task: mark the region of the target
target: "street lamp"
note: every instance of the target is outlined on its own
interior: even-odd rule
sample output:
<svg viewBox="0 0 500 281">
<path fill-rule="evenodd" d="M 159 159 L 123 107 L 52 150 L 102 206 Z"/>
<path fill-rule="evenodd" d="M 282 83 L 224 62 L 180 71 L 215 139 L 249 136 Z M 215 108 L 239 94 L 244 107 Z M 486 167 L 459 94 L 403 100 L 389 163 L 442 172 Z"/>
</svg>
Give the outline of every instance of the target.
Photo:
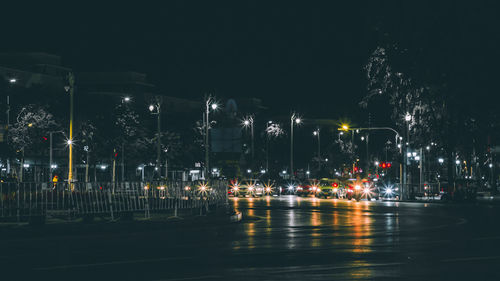
<svg viewBox="0 0 500 281">
<path fill-rule="evenodd" d="M 70 184 L 70 190 L 73 190 L 73 184 L 72 186 L 73 176 L 73 170 L 72 172 L 73 166 L 73 117 L 74 95 L 74 87 L 75 79 L 73 73 L 70 72 L 68 75 L 68 85 L 64 87 L 67 93 L 68 92 L 69 92 L 70 98 L 70 111 L 69 134 L 69 139 L 68 143 L 69 149 L 69 154 L 68 177 L 68 184 Z"/>
<path fill-rule="evenodd" d="M 438 162 L 441 164 L 443 164 L 444 163 L 444 159 L 442 158 L 438 158 Z"/>
<path fill-rule="evenodd" d="M 205 124 L 204 123 L 205 131 L 205 176 L 209 176 L 208 172 L 209 170 L 209 132 L 210 127 L 209 116 L 210 109 L 214 111 L 218 109 L 218 105 L 214 98 L 212 96 L 208 96 L 206 99 L 205 104 L 205 112 L 204 116 Z"/>
<path fill-rule="evenodd" d="M 301 118 L 294 113 L 292 113 L 290 120 L 291 133 L 290 150 L 290 168 L 291 176 L 292 180 L 294 178 L 293 159 L 293 134 L 294 122 L 297 126 L 298 125 L 302 122 Z"/>
<path fill-rule="evenodd" d="M 408 123 L 408 127 L 406 128 L 407 132 L 407 136 L 406 140 L 407 142 L 405 146 L 404 145 L 403 160 L 403 171 L 402 190 L 402 199 L 405 199 L 406 194 L 405 193 L 406 189 L 407 173 L 407 157 L 408 157 L 406 152 L 408 148 L 409 140 L 410 122 L 412 119 L 411 113 L 407 112 L 404 118 L 404 120 Z"/>
<path fill-rule="evenodd" d="M 254 161 L 254 119 L 252 115 L 245 117 L 242 122 L 243 127 L 246 128 L 250 128 L 251 134 L 251 148 L 252 164 L 255 164 L 253 163 Z"/>
<path fill-rule="evenodd" d="M 155 171 L 159 172 L 158 173 L 158 177 L 161 178 L 161 172 L 160 168 L 161 154 L 161 97 L 156 96 L 156 99 L 155 103 L 150 104 L 148 108 L 151 114 L 156 115 L 157 117 L 157 155 Z"/>
<path fill-rule="evenodd" d="M 313 135 L 316 136 L 317 136 L 317 141 L 318 145 L 317 149 L 318 165 L 318 171 L 322 170 L 321 169 L 321 161 L 320 144 L 320 132 L 319 127 L 317 130 L 313 131 Z"/>
<path fill-rule="evenodd" d="M 405 120 L 406 122 L 410 122 L 412 119 L 412 118 L 411 114 L 407 112 L 405 116 Z"/>
<path fill-rule="evenodd" d="M 130 102 L 131 98 L 127 96 L 128 97 L 124 97 L 123 99 L 123 102 Z"/>
</svg>

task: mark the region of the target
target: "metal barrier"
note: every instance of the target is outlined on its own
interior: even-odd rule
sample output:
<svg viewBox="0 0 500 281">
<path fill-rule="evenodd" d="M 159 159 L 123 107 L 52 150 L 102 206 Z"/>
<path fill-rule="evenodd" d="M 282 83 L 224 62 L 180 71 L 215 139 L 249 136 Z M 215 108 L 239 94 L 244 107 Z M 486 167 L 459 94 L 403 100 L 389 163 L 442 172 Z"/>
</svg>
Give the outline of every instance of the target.
<svg viewBox="0 0 500 281">
<path fill-rule="evenodd" d="M 23 221 L 35 216 L 49 216 L 82 217 L 88 215 L 110 216 L 112 219 L 124 213 L 141 212 L 148 218 L 151 213 L 174 210 L 177 216 L 177 209 L 192 209 L 199 208 L 200 212 L 204 209 L 208 210 L 209 206 L 225 204 L 227 197 L 227 181 L 216 181 L 206 182 L 187 182 L 177 181 L 155 182 L 137 182 L 69 183 L 0 183 L 0 220 Z"/>
</svg>

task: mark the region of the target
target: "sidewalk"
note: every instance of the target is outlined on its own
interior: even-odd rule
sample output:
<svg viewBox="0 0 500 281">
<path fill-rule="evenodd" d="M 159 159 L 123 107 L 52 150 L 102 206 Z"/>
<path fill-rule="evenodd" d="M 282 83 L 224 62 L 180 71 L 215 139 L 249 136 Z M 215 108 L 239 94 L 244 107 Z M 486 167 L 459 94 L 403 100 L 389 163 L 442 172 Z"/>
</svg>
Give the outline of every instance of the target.
<svg viewBox="0 0 500 281">
<path fill-rule="evenodd" d="M 226 214 L 225 210 L 220 209 L 210 212 L 205 215 L 188 215 L 184 214 L 180 217 L 175 217 L 168 214 L 151 214 L 150 218 L 145 218 L 143 214 L 134 214 L 132 218 L 122 219 L 118 218 L 114 220 L 96 217 L 93 221 L 87 222 L 80 218 L 70 221 L 52 218 L 48 218 L 44 225 L 35 226 L 31 225 L 27 222 L 18 223 L 14 222 L 0 223 L 0 238 L 14 238 L 18 239 L 31 238 L 88 235 L 100 235 L 141 232 L 156 231 L 164 231 L 189 230 L 197 228 L 208 229 L 231 224 L 231 218 L 230 214 Z"/>
</svg>

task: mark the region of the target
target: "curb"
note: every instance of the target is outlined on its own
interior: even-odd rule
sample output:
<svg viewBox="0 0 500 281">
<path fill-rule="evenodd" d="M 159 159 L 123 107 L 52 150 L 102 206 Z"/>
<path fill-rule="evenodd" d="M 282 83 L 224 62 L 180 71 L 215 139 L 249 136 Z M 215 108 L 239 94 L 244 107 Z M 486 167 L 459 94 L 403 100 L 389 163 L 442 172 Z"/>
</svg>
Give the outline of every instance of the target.
<svg viewBox="0 0 500 281">
<path fill-rule="evenodd" d="M 237 213 L 236 213 L 230 216 L 230 218 L 229 218 L 231 223 L 238 222 L 240 222 L 242 219 L 242 214 L 243 213 L 239 212 Z"/>
</svg>

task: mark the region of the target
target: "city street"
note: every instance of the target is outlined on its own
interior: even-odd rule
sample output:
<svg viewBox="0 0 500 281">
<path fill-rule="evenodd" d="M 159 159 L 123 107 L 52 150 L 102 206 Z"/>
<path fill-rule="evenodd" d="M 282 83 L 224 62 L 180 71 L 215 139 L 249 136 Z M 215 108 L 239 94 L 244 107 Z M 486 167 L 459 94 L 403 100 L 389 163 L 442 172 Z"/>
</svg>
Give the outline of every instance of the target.
<svg viewBox="0 0 500 281">
<path fill-rule="evenodd" d="M 445 204 L 435 203 L 363 202 L 283 196 L 258 198 L 231 198 L 230 202 L 244 215 L 244 221 L 236 224 L 198 225 L 193 226 L 170 224 L 156 230 L 132 228 L 128 231 L 120 233 L 44 236 L 37 239 L 9 238 L 0 240 L 0 260 L 2 280 L 19 280 L 35 277 L 39 280 L 244 280 L 445 280 L 498 280 L 500 274 L 495 266 L 500 260 L 500 237 L 497 217 L 500 213 L 498 206 Z"/>
</svg>

